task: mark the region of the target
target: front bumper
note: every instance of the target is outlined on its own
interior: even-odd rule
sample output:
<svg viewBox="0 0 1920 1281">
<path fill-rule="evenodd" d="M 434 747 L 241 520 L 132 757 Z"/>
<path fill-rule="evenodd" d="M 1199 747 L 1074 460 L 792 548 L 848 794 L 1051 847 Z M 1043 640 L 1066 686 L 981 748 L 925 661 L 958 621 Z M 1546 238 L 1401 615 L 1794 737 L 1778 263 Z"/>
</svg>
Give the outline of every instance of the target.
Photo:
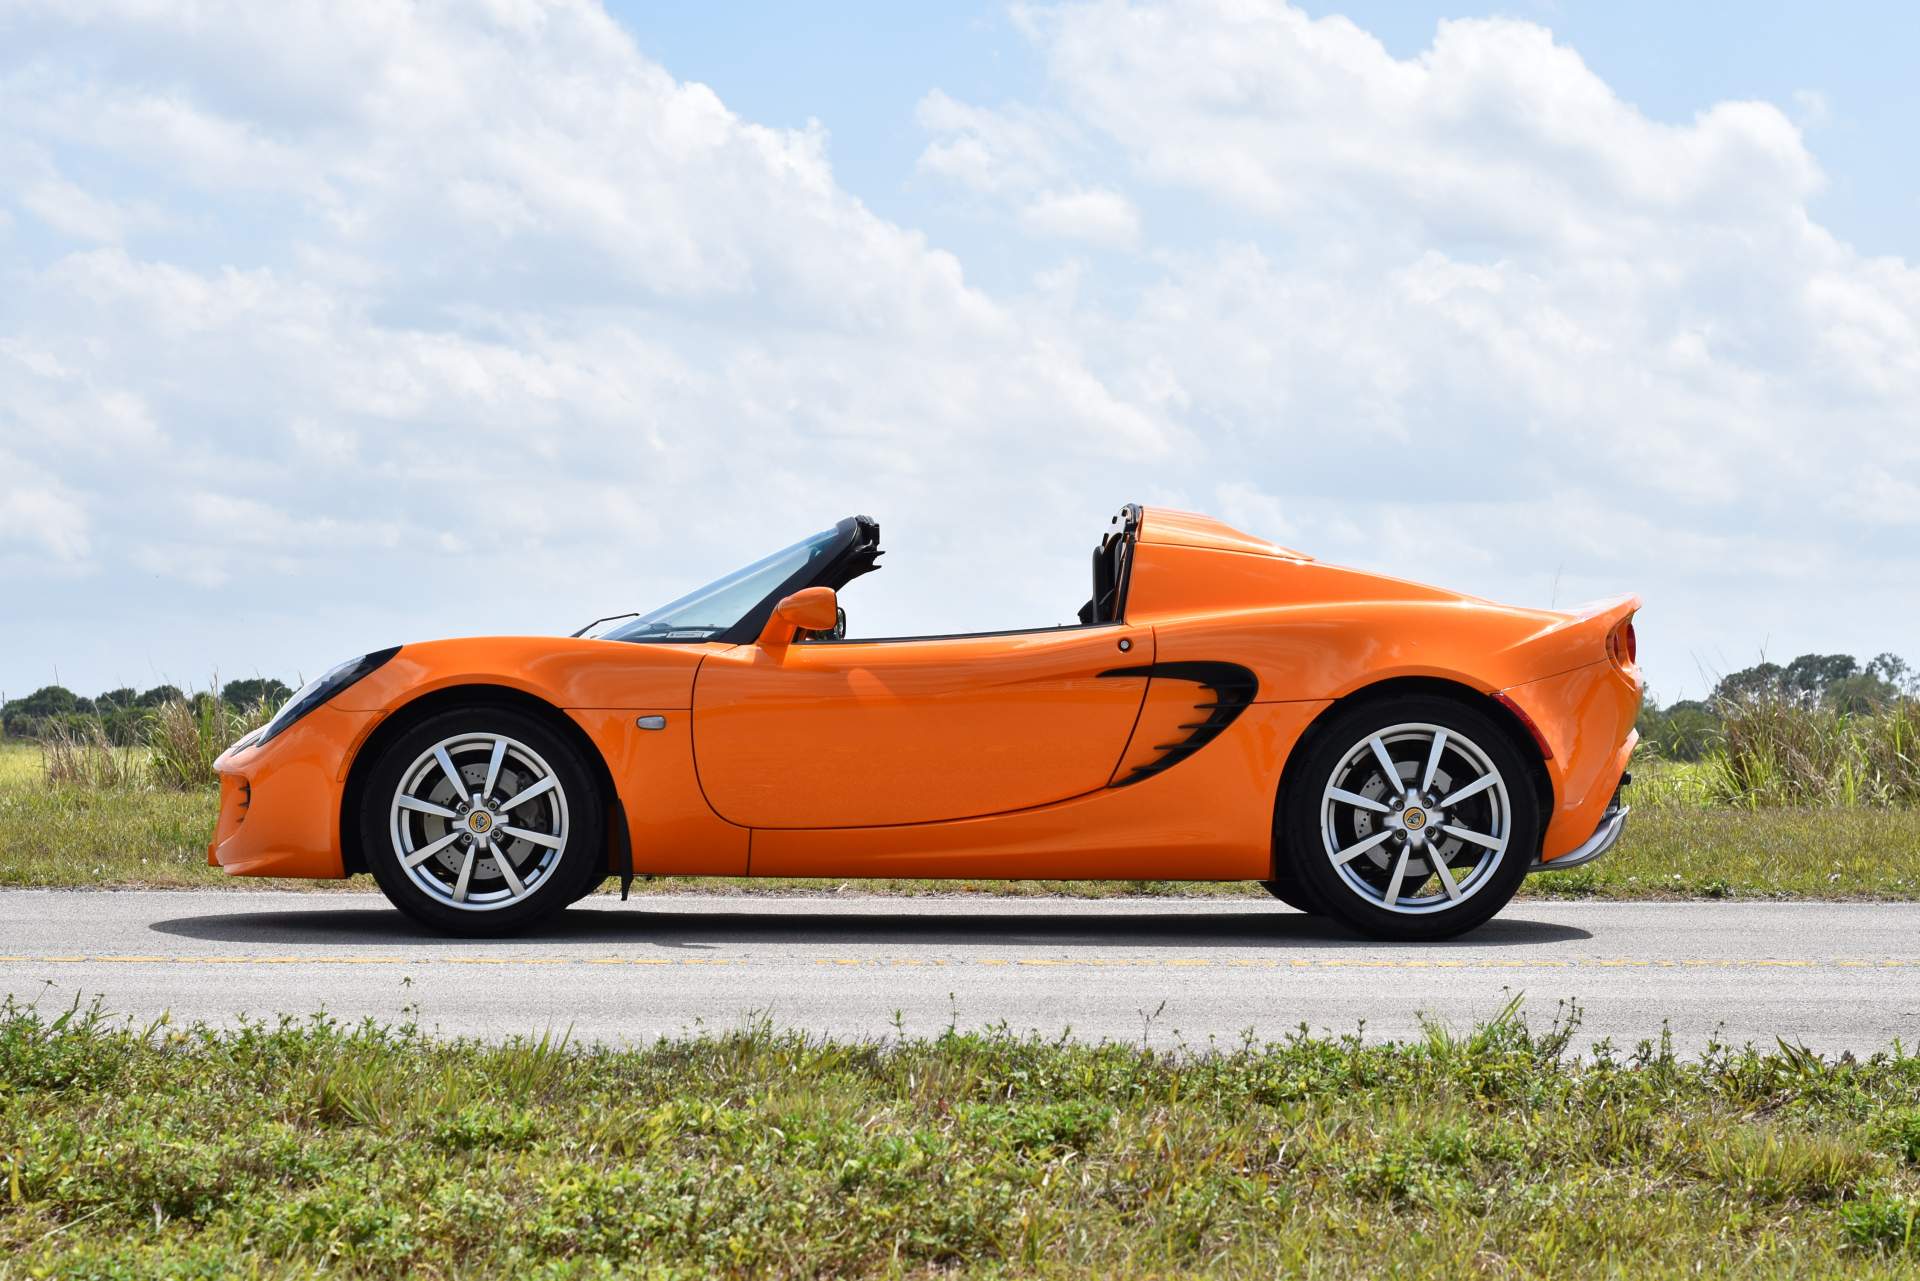
<svg viewBox="0 0 1920 1281">
<path fill-rule="evenodd" d="M 1616 801 L 1606 812 L 1597 830 L 1584 844 L 1549 861 L 1536 858 L 1529 869 L 1529 873 L 1568 870 L 1594 861 L 1606 854 L 1617 844 L 1623 832 L 1625 821 L 1631 811 L 1631 806 Z"/>
<path fill-rule="evenodd" d="M 230 875 L 334 879 L 345 875 L 338 824 L 345 778 L 354 751 L 380 717 L 379 713 L 347 712 L 328 705 L 317 708 L 266 745 L 255 743 L 227 751 L 215 764 L 221 780 L 220 809 L 207 860 Z"/>
</svg>

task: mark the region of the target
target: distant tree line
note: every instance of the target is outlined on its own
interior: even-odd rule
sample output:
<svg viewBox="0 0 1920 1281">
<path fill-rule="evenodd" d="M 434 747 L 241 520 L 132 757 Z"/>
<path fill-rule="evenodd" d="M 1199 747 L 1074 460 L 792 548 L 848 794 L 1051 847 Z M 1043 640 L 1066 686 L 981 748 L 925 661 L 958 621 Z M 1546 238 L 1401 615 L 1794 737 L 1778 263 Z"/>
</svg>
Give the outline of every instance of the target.
<svg viewBox="0 0 1920 1281">
<path fill-rule="evenodd" d="M 289 697 L 293 691 L 279 679 L 252 678 L 227 682 L 216 695 L 203 690 L 190 696 L 174 685 L 162 684 L 140 693 L 129 687 L 110 690 L 88 699 L 60 685 L 45 686 L 23 697 L 0 702 L 0 731 L 8 738 L 38 738 L 58 728 L 81 730 L 97 723 L 114 744 L 127 745 L 139 742 L 141 726 L 155 710 L 172 702 L 185 702 L 197 708 L 215 698 L 231 708 L 250 708 L 264 702 L 275 707 Z"/>
<path fill-rule="evenodd" d="M 1721 708 L 1728 704 L 1769 700 L 1847 715 L 1869 714 L 1904 700 L 1920 699 L 1920 672 L 1892 653 L 1883 653 L 1863 663 L 1847 654 L 1805 654 L 1783 665 L 1766 661 L 1722 677 L 1707 698 L 1681 700 L 1662 706 L 1650 691 L 1637 722 L 1644 742 L 1671 759 L 1698 760 L 1716 744 L 1722 728 Z M 163 684 L 139 693 L 127 686 L 87 698 L 54 684 L 0 704 L 0 733 L 13 738 L 37 738 L 55 726 L 78 729 L 97 722 L 116 745 L 136 743 L 145 717 L 164 704 L 181 700 L 197 707 L 216 696 L 206 691 L 188 695 L 175 685 Z M 216 697 L 229 708 L 251 708 L 261 703 L 276 706 L 291 696 L 292 689 L 281 680 L 257 677 L 226 682 Z"/>
<path fill-rule="evenodd" d="M 1885 652 L 1864 663 L 1848 654 L 1805 654 L 1785 664 L 1763 662 L 1722 677 L 1705 699 L 1680 700 L 1662 707 L 1649 691 L 1637 724 L 1644 742 L 1672 760 L 1699 760 L 1720 740 L 1724 708 L 1765 701 L 1848 716 L 1869 715 L 1908 700 L 1920 699 L 1920 674 L 1899 656 Z"/>
</svg>

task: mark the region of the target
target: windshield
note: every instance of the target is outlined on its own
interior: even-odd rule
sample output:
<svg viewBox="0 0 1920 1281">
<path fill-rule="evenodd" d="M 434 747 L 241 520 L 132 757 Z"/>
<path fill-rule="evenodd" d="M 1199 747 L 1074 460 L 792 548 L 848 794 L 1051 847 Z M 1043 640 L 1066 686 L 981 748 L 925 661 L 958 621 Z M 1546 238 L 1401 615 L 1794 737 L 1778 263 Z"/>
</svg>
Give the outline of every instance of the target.
<svg viewBox="0 0 1920 1281">
<path fill-rule="evenodd" d="M 718 579 L 693 592 L 599 635 L 600 639 L 632 641 L 695 641 L 711 639 L 731 629 L 768 595 L 808 564 L 829 553 L 840 536 L 838 529 L 828 529 Z"/>
</svg>

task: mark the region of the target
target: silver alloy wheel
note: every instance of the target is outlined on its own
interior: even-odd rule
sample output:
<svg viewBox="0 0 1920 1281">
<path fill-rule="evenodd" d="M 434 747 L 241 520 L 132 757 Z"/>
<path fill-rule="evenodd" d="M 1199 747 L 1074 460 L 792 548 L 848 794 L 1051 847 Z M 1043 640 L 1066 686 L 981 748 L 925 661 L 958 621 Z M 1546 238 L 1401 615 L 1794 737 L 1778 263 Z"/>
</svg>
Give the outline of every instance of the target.
<svg viewBox="0 0 1920 1281">
<path fill-rule="evenodd" d="M 445 739 L 420 754 L 404 772 L 391 803 L 390 826 L 394 852 L 409 879 L 433 900 L 453 909 L 476 912 L 495 910 L 522 900 L 553 876 L 565 851 L 569 829 L 566 795 L 557 775 L 544 759 L 520 741 L 497 734 L 467 733 Z"/>
<path fill-rule="evenodd" d="M 1505 856 L 1514 817 L 1506 783 L 1488 755 L 1466 735 L 1439 725 L 1407 722 L 1380 730 L 1359 741 L 1340 759 L 1323 789 L 1321 824 L 1324 852 L 1346 887 L 1373 907 L 1414 916 L 1446 910 L 1466 900 L 1490 882 Z"/>
</svg>

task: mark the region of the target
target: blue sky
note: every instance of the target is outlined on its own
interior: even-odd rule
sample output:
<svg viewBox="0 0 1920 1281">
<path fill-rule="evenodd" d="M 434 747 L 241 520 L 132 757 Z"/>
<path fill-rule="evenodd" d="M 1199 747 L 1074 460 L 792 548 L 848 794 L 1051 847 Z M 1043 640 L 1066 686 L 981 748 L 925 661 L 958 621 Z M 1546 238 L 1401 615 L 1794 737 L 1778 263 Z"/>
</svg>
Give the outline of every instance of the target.
<svg viewBox="0 0 1920 1281">
<path fill-rule="evenodd" d="M 213 674 L 310 674 L 360 650 L 431 635 L 569 630 L 594 615 L 649 605 L 857 509 L 883 520 L 890 566 L 849 595 L 855 631 L 896 634 L 1057 623 L 1083 598 L 1086 552 L 1111 510 L 1129 499 L 1202 509 L 1327 558 L 1542 606 L 1638 590 L 1644 658 L 1662 696 L 1692 692 L 1764 652 L 1920 650 L 1920 166 L 1913 162 L 1920 11 L 1895 6 L 1282 4 L 1213 0 L 950 6 L 329 0 L 153 6 L 135 0 L 0 0 L 0 600 L 0 690 L 203 682 Z"/>
<path fill-rule="evenodd" d="M 1620 95 L 1656 119 L 1681 122 L 1720 100 L 1756 98 L 1777 104 L 1808 125 L 1809 141 L 1828 174 L 1829 187 L 1809 204 L 1825 224 L 1866 253 L 1920 256 L 1920 76 L 1914 75 L 1914 51 L 1920 48 L 1920 6 L 1884 2 L 1819 4 L 1713 0 L 1676 4 L 1642 0 L 1549 0 L 1486 7 L 1452 3 L 1313 3 L 1297 6 L 1317 16 L 1343 13 L 1367 29 L 1398 57 L 1414 57 L 1431 42 L 1441 19 L 1501 14 L 1543 24 L 1580 54 Z M 648 51 L 684 77 L 708 82 L 737 110 L 767 123 L 797 127 L 818 118 L 831 132 L 836 173 L 879 210 L 921 226 L 937 225 L 946 211 L 912 176 L 925 139 L 913 123 L 913 107 L 932 85 L 974 102 L 1032 98 L 1046 94 L 1043 62 L 1000 3 L 905 5 L 872 1 L 822 6 L 761 3 L 707 4 L 684 0 L 617 1 L 609 6 Z"/>
</svg>

